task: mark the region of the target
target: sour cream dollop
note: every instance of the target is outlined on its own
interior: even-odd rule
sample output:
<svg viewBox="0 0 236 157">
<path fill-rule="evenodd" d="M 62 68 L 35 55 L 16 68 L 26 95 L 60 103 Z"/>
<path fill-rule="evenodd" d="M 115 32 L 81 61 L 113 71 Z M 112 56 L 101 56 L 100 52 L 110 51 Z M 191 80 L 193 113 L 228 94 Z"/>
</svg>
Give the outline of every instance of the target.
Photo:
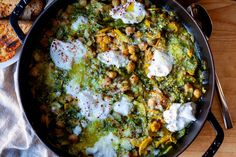
<svg viewBox="0 0 236 157">
<path fill-rule="evenodd" d="M 114 104 L 114 108 L 113 108 L 115 112 L 116 112 L 124 116 L 126 116 L 130 113 L 133 106 L 132 104 L 127 98 L 123 97 L 122 97 L 121 101 L 117 102 Z"/>
<path fill-rule="evenodd" d="M 114 135 L 112 134 L 114 133 L 109 133 L 108 135 L 100 138 L 99 141 L 96 142 L 92 148 L 87 148 L 86 150 L 86 154 L 89 155 L 93 155 L 95 157 L 117 157 L 117 155 L 114 147 L 119 143 L 119 138 Z"/>
<path fill-rule="evenodd" d="M 150 65 L 148 69 L 149 70 L 148 75 L 149 79 L 150 78 L 153 76 L 161 77 L 166 76 L 171 72 L 173 64 L 172 61 L 172 59 L 167 53 L 161 52 L 157 50 L 155 50 Z"/>
<path fill-rule="evenodd" d="M 110 12 L 110 16 L 114 19 L 120 19 L 126 24 L 132 24 L 139 23 L 145 18 L 146 12 L 143 4 L 140 3 L 135 1 L 136 0 L 128 0 L 128 2 L 126 4 L 117 6 L 113 8 Z"/>
<path fill-rule="evenodd" d="M 79 40 L 64 42 L 57 39 L 54 39 L 50 47 L 50 54 L 51 58 L 54 63 L 58 68 L 66 70 L 70 70 L 72 66 L 73 63 L 78 63 L 79 60 L 85 55 L 87 50 L 80 40 Z"/>
<path fill-rule="evenodd" d="M 166 122 L 167 126 L 166 126 L 169 131 L 174 132 L 181 130 L 186 127 L 189 123 L 196 120 L 195 116 L 196 110 L 196 104 L 192 102 L 188 102 L 188 103 L 183 104 L 177 103 L 173 103 L 170 108 L 170 109 L 163 112 L 164 121 Z"/>
<path fill-rule="evenodd" d="M 109 66 L 113 65 L 117 67 L 117 68 L 124 67 L 129 63 L 129 59 L 126 57 L 120 54 L 119 53 L 119 52 L 114 51 L 110 50 L 112 51 L 102 52 L 104 53 L 99 53 L 97 57 L 99 61 L 100 61 L 108 66 Z"/>
<path fill-rule="evenodd" d="M 92 91 L 86 90 L 82 91 L 78 94 L 78 96 L 79 101 L 78 105 L 81 110 L 81 114 L 89 120 L 89 121 L 100 120 L 106 119 L 109 115 L 111 108 L 108 101 L 104 101 L 101 94 L 93 94 Z"/>
</svg>

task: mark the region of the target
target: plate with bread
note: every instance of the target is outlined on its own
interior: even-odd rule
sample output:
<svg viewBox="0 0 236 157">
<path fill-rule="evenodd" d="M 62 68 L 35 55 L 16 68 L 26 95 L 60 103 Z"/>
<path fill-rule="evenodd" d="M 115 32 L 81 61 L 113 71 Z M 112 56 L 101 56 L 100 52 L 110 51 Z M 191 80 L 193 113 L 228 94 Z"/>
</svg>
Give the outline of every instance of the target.
<svg viewBox="0 0 236 157">
<path fill-rule="evenodd" d="M 10 25 L 9 20 L 9 18 L 12 12 L 20 0 L 1 0 L 0 3 L 0 69 L 2 69 L 14 63 L 19 60 L 21 49 L 21 43 L 14 31 Z M 40 13 L 43 9 L 45 5 L 45 0 L 32 0 L 23 13 L 20 18 L 19 24 L 24 33 L 27 33 L 30 29 L 34 20 Z"/>
</svg>

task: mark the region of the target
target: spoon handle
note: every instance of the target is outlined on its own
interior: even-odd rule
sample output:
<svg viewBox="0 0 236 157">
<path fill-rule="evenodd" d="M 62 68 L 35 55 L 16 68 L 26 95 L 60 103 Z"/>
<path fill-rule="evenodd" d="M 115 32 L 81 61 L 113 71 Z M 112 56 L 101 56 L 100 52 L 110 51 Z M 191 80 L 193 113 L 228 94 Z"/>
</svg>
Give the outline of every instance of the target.
<svg viewBox="0 0 236 157">
<path fill-rule="evenodd" d="M 221 102 L 222 115 L 226 129 L 234 128 L 233 127 L 233 126 L 230 114 L 229 113 L 227 104 L 226 99 L 223 92 L 219 79 L 217 73 L 215 73 L 216 83 L 217 88 L 218 92 L 217 92 L 219 96 L 219 98 Z"/>
</svg>

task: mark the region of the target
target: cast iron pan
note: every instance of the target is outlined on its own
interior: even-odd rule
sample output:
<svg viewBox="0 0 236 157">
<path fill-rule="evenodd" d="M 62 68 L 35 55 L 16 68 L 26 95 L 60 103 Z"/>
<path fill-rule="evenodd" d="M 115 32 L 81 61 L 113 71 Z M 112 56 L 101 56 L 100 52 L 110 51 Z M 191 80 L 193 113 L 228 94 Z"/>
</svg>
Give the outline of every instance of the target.
<svg viewBox="0 0 236 157">
<path fill-rule="evenodd" d="M 18 19 L 25 7 L 29 2 L 29 0 L 21 0 L 13 12 L 10 18 L 10 22 L 13 28 L 17 34 L 23 45 L 22 54 L 18 63 L 18 75 L 17 73 L 18 81 L 16 87 L 17 92 L 19 101 L 29 122 L 36 133 L 43 143 L 47 146 L 53 151 L 60 156 L 69 156 L 62 150 L 58 149 L 48 142 L 48 136 L 45 128 L 40 124 L 39 119 L 40 114 L 34 105 L 34 102 L 30 91 L 28 74 L 31 55 L 37 40 L 36 39 L 40 34 L 42 30 L 50 19 L 54 17 L 59 10 L 65 8 L 69 3 L 73 3 L 73 0 L 56 0 L 51 3 L 42 13 L 36 20 L 32 27 L 27 36 L 23 33 L 18 24 Z M 212 55 L 207 41 L 203 33 L 195 21 L 181 5 L 177 2 L 173 0 L 152 0 L 156 5 L 160 7 L 165 7 L 166 9 L 174 11 L 179 18 L 179 19 L 189 30 L 193 35 L 195 39 L 195 42 L 199 50 L 198 55 L 200 60 L 205 60 L 207 63 L 208 89 L 206 93 L 198 104 L 198 109 L 197 120 L 190 127 L 187 132 L 187 135 L 180 139 L 174 149 L 173 149 L 165 156 L 177 156 L 183 152 L 193 141 L 197 136 L 201 130 L 205 123 L 207 119 L 214 129 L 216 133 L 216 137 L 211 145 L 208 150 L 202 155 L 206 157 L 214 155 L 220 146 L 223 141 L 224 135 L 223 130 L 210 110 L 211 108 L 213 98 L 215 81 L 214 69 L 214 65 Z"/>
</svg>

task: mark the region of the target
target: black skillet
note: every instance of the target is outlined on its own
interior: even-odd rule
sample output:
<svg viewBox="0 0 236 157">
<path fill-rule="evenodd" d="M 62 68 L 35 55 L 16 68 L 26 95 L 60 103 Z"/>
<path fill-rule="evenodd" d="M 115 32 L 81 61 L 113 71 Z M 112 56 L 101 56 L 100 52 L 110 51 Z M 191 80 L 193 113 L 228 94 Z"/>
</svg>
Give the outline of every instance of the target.
<svg viewBox="0 0 236 157">
<path fill-rule="evenodd" d="M 209 121 L 216 133 L 216 137 L 211 145 L 208 150 L 202 155 L 206 157 L 214 155 L 222 143 L 224 136 L 223 130 L 212 113 L 211 109 L 214 91 L 215 80 L 214 69 L 214 64 L 211 51 L 205 36 L 196 22 L 191 16 L 179 3 L 174 0 L 152 0 L 156 5 L 160 7 L 165 7 L 166 9 L 174 11 L 179 18 L 179 19 L 189 30 L 194 36 L 196 44 L 199 49 L 198 55 L 200 60 L 204 60 L 207 62 L 208 90 L 199 103 L 198 108 L 197 121 L 193 123 L 187 131 L 187 135 L 180 139 L 174 149 L 173 149 L 165 156 L 177 156 L 180 154 L 190 145 L 200 132 L 206 121 Z M 17 79 L 16 90 L 18 94 L 18 99 L 21 104 L 25 114 L 29 122 L 36 133 L 43 143 L 47 146 L 53 151 L 60 156 L 69 156 L 65 151 L 58 149 L 48 142 L 48 136 L 45 128 L 40 125 L 38 118 L 40 113 L 37 110 L 34 104 L 30 90 L 29 85 L 29 80 L 28 76 L 31 53 L 34 48 L 34 45 L 37 44 L 37 38 L 40 34 L 45 25 L 49 19 L 54 17 L 59 10 L 65 8 L 68 4 L 73 2 L 73 0 L 54 0 L 42 13 L 36 20 L 32 27 L 27 36 L 23 33 L 18 24 L 18 18 L 22 13 L 25 7 L 29 2 L 31 0 L 21 0 L 13 12 L 10 18 L 10 22 L 13 28 L 21 41 L 23 46 L 22 50 L 22 54 L 18 63 Z"/>
</svg>

